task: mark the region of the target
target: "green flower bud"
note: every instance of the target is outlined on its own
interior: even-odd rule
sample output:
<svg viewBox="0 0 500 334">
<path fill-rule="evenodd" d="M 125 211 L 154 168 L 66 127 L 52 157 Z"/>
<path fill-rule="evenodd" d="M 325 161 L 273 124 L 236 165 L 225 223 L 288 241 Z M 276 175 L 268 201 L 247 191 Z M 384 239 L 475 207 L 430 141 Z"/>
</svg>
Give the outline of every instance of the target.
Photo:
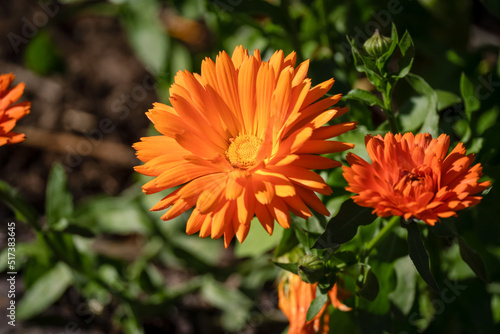
<svg viewBox="0 0 500 334">
<path fill-rule="evenodd" d="M 363 46 L 364 50 L 371 56 L 375 58 L 379 57 L 389 50 L 392 43 L 392 39 L 388 37 L 382 36 L 377 29 L 373 35 L 373 36 L 366 40 Z"/>
<path fill-rule="evenodd" d="M 298 272 L 303 281 L 309 283 L 315 283 L 321 281 L 324 277 L 324 265 L 323 261 L 314 255 L 306 255 L 299 260 L 298 265 Z"/>
</svg>

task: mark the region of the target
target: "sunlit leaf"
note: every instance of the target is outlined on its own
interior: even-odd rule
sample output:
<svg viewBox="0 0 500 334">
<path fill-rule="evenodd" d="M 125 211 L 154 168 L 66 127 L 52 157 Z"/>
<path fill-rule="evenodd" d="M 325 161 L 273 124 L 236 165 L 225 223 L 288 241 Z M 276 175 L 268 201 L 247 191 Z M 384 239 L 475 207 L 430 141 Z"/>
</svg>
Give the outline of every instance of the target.
<svg viewBox="0 0 500 334">
<path fill-rule="evenodd" d="M 306 317 L 306 321 L 309 321 L 313 319 L 321 310 L 324 306 L 325 304 L 328 300 L 328 295 L 326 294 L 317 293 L 316 297 L 311 303 L 308 309 Z M 319 289 L 316 290 L 319 291 Z"/>
<path fill-rule="evenodd" d="M 236 289 L 227 287 L 220 283 L 212 279 L 206 279 L 201 289 L 201 294 L 204 300 L 217 307 L 223 310 L 222 321 L 223 321 L 223 325 L 227 330 L 236 331 L 243 327 L 249 314 L 249 310 L 254 303 L 240 291 Z"/>
<path fill-rule="evenodd" d="M 29 290 L 27 290 L 23 297 L 19 302 L 16 315 L 20 319 L 28 319 L 41 312 L 58 300 L 66 290 L 72 284 L 72 273 L 68 266 L 61 262 L 58 262 L 53 268 L 38 279 Z"/>
<path fill-rule="evenodd" d="M 63 168 L 60 164 L 54 164 L 51 170 L 48 181 L 46 193 L 46 208 L 47 222 L 50 227 L 57 224 L 61 224 L 59 221 L 63 219 L 69 220 L 73 213 L 73 199 L 67 188 L 67 179 L 66 174 Z"/>
<path fill-rule="evenodd" d="M 378 97 L 371 93 L 367 91 L 359 89 L 356 88 L 348 92 L 343 98 L 345 100 L 357 100 L 362 102 L 370 106 L 374 106 L 374 105 L 378 106 L 382 108 L 383 107 L 383 103 Z"/>
<path fill-rule="evenodd" d="M 128 0 L 122 5 L 125 14 L 121 16 L 131 45 L 139 58 L 148 68 L 152 72 L 157 73 L 161 73 L 164 69 L 168 55 L 169 41 L 168 37 L 163 28 L 158 15 L 160 10 L 159 3 L 155 0 L 132 1 Z"/>
<path fill-rule="evenodd" d="M 403 78 L 409 73 L 413 63 L 415 51 L 412 38 L 411 38 L 410 34 L 406 31 L 399 42 L 399 47 L 402 56 L 399 60 L 399 73 L 397 74 L 398 78 Z"/>
<path fill-rule="evenodd" d="M 410 106 L 410 111 L 405 113 L 412 115 L 416 113 L 419 121 L 422 125 L 419 132 L 429 132 L 433 137 L 437 137 L 439 130 L 438 100 L 437 95 L 430 85 L 421 77 L 410 72 L 405 78 L 406 80 L 419 95 L 418 100 L 419 101 L 418 108 L 412 109 Z M 419 126 L 414 124 L 411 121 L 404 121 L 404 116 L 401 114 L 401 120 L 403 124 L 410 128 L 416 129 L 414 128 Z M 423 124 L 420 122 L 423 118 Z M 410 102 L 410 104 L 414 102 Z"/>
<path fill-rule="evenodd" d="M 464 102 L 465 108 L 465 112 L 469 120 L 471 120 L 471 116 L 473 112 L 479 110 L 480 106 L 480 101 L 476 96 L 473 83 L 470 80 L 463 72 L 460 79 L 460 89 L 462 97 Z"/>
<path fill-rule="evenodd" d="M 438 110 L 440 111 L 450 107 L 461 102 L 461 98 L 455 94 L 448 91 L 440 90 L 436 89 L 435 91 L 437 95 L 438 103 Z"/>
<path fill-rule="evenodd" d="M 377 61 L 377 65 L 378 69 L 382 72 L 385 72 L 384 69 L 389 60 L 392 56 L 398 45 L 399 41 L 396 25 L 392 22 L 391 35 L 391 40 L 392 40 L 391 44 L 389 48 L 384 54 L 379 57 Z"/>
<path fill-rule="evenodd" d="M 394 266 L 397 282 L 395 290 L 390 294 L 390 298 L 393 304 L 397 306 L 404 315 L 408 315 L 411 310 L 415 300 L 416 290 L 416 274 L 415 267 L 410 258 L 407 256 L 394 261 Z"/>
</svg>

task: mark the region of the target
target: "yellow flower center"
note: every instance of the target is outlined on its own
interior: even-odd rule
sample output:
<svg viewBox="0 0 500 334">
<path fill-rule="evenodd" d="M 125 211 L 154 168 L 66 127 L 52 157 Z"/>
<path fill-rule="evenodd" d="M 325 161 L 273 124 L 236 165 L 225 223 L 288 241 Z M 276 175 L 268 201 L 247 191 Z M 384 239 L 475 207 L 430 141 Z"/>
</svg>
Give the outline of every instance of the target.
<svg viewBox="0 0 500 334">
<path fill-rule="evenodd" d="M 242 135 L 235 138 L 230 139 L 231 143 L 226 153 L 228 159 L 232 166 L 245 169 L 252 166 L 256 164 L 256 157 L 262 144 L 262 140 L 252 135 Z"/>
</svg>

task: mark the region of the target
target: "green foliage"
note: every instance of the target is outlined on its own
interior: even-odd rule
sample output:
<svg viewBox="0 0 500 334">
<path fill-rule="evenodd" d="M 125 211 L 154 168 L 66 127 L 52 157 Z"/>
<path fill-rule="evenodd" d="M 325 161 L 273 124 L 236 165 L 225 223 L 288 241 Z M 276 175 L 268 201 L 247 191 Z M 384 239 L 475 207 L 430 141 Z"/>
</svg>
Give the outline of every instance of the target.
<svg viewBox="0 0 500 334">
<path fill-rule="evenodd" d="M 310 321 L 311 320 L 318 314 L 328 300 L 328 295 L 324 294 L 321 293 L 319 289 L 317 289 L 317 294 L 316 298 L 312 301 L 308 309 L 306 316 L 306 321 Z"/>
<path fill-rule="evenodd" d="M 429 258 L 425 249 L 418 226 L 416 222 L 405 223 L 408 233 L 408 249 L 409 255 L 415 266 L 417 270 L 424 280 L 435 292 L 440 292 L 440 289 L 431 272 L 429 266 Z"/>
<path fill-rule="evenodd" d="M 28 45 L 25 51 L 24 58 L 24 63 L 26 67 L 40 75 L 48 75 L 63 69 L 64 64 L 57 47 L 54 42 L 52 37 L 47 30 L 41 30 Z"/>
<path fill-rule="evenodd" d="M 367 225 L 371 223 L 375 220 L 376 216 L 371 213 L 372 209 L 368 208 L 361 208 L 350 199 L 343 203 L 337 215 L 329 221 L 325 231 L 315 243 L 314 248 L 324 249 L 327 248 L 337 249 L 342 244 L 352 239 L 356 234 L 359 226 Z"/>
<path fill-rule="evenodd" d="M 71 271 L 65 263 L 58 262 L 53 268 L 36 280 L 38 281 L 28 290 L 19 303 L 17 311 L 17 316 L 21 319 L 27 319 L 37 314 L 45 309 L 60 298 L 65 291 L 71 284 L 73 280 Z"/>
<path fill-rule="evenodd" d="M 16 219 L 23 221 L 29 224 L 33 228 L 38 231 L 39 227 L 36 222 L 38 218 L 38 214 L 34 208 L 30 204 L 26 202 L 16 189 L 11 187 L 10 185 L 5 182 L 0 180 L 0 199 L 9 207 L 13 210 L 16 216 Z"/>
<path fill-rule="evenodd" d="M 474 153 L 494 187 L 486 191 L 480 204 L 432 226 L 400 225 L 398 218 L 378 218 L 351 200 L 340 168 L 320 172 L 333 190 L 333 195 L 320 197 L 332 215 L 326 217 L 316 214 L 307 221 L 292 215 L 292 228 L 283 230 L 277 223 L 270 237 L 255 219 L 245 243 L 224 248 L 221 240 L 203 239 L 184 233 L 189 212 L 165 223 L 158 214 L 147 211 L 167 193 L 144 196 L 139 189 L 145 178 L 136 179 L 128 190 L 116 196 L 95 194 L 75 203 L 63 167 L 55 163 L 47 181 L 45 208 L 27 203 L 15 187 L 0 180 L 0 198 L 12 211 L 19 224 L 26 223 L 36 236 L 16 243 L 16 267 L 26 289 L 17 306 L 18 319 L 43 324 L 45 312 L 60 300 L 62 305 L 71 304 L 75 295 L 93 310 L 115 330 L 127 333 L 148 333 L 147 325 L 188 309 L 204 313 L 204 324 L 194 323 L 194 332 L 267 332 L 285 327 L 273 303 L 274 313 L 260 308 L 259 299 L 273 293 L 277 273 L 284 270 L 318 283 L 317 296 L 308 308 L 307 319 L 312 319 L 328 300 L 326 293 L 336 284 L 348 295 L 343 302 L 355 310 L 346 313 L 329 307 L 331 332 L 348 333 L 478 332 L 497 333 L 500 328 L 500 228 L 497 223 L 499 194 L 495 183 L 500 173 L 498 84 L 500 75 L 497 49 L 493 45 L 474 46 L 469 37 L 472 1 L 416 1 L 382 3 L 375 1 L 274 1 L 254 0 L 232 1 L 204 1 L 114 0 L 106 2 L 65 0 L 57 22 L 69 22 L 84 14 L 110 17 L 121 24 L 132 51 L 156 80 L 158 101 L 168 102 L 169 89 L 177 70 L 200 72 L 201 60 L 241 44 L 251 51 L 258 47 L 265 60 L 276 50 L 295 51 L 299 62 L 310 58 L 309 76 L 313 86 L 333 76 L 337 80 L 330 94 L 343 93 L 342 103 L 351 109 L 340 121 L 358 121 L 358 128 L 334 139 L 357 144 L 351 152 L 369 160 L 364 143 L 365 136 L 396 132 L 450 134 L 452 145 L 463 141 L 469 153 Z M 28 41 L 23 56 L 24 66 L 39 75 L 50 76 L 66 70 L 59 43 L 49 24 Z M 202 30 L 194 46 L 168 32 L 164 11 L 198 23 Z M 386 38 L 369 53 L 361 46 L 372 36 L 375 25 Z M 315 258 L 322 263 L 321 270 L 306 271 L 303 258 Z M 500 16 L 497 1 L 481 0 L 487 13 Z M 0 269 L 6 270 L 8 250 L 0 251 Z M 346 165 L 344 153 L 328 155 Z M 254 329 L 255 311 L 263 320 Z"/>
<path fill-rule="evenodd" d="M 73 201 L 72 196 L 67 189 L 67 180 L 66 175 L 62 166 L 58 164 L 55 164 L 51 171 L 48 180 L 46 195 L 46 213 L 47 223 L 50 228 L 56 227 L 56 229 L 60 230 L 68 226 L 69 222 L 66 220 L 71 218 L 73 211 Z"/>
</svg>

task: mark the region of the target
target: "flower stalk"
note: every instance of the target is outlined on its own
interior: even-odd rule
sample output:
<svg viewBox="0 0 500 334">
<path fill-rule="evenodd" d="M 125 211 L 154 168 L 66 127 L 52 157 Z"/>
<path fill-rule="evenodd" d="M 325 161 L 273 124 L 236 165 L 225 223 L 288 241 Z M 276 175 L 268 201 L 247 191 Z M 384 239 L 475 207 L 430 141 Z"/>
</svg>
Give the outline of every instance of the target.
<svg viewBox="0 0 500 334">
<path fill-rule="evenodd" d="M 400 220 L 400 218 L 403 219 L 402 217 L 394 216 L 392 216 L 392 217 L 389 221 L 380 231 L 366 246 L 365 252 L 365 256 L 368 256 L 374 248 L 375 249 L 378 245 L 378 244 L 386 238 L 394 228 Z"/>
</svg>

